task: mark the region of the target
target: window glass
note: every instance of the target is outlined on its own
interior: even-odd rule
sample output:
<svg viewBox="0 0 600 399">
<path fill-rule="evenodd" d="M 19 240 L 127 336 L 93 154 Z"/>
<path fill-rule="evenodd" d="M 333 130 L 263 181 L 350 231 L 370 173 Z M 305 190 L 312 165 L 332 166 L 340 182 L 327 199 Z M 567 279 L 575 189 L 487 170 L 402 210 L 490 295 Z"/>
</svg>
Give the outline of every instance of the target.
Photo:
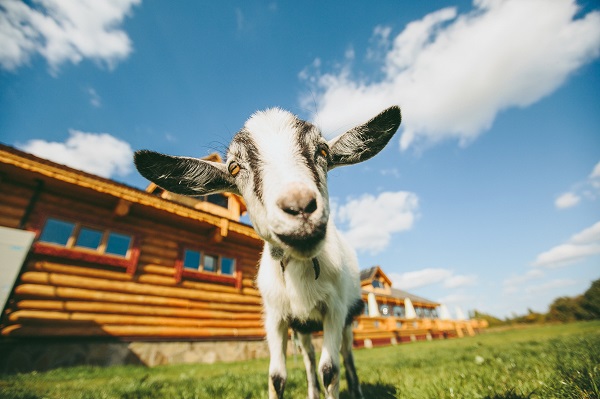
<svg viewBox="0 0 600 399">
<path fill-rule="evenodd" d="M 221 194 L 213 194 L 206 196 L 206 201 L 224 208 L 228 208 L 228 198 L 225 196 Z"/>
<path fill-rule="evenodd" d="M 92 229 L 86 227 L 82 227 L 79 232 L 75 246 L 93 249 L 96 250 L 100 244 L 102 239 L 103 233 L 100 231 Z"/>
<path fill-rule="evenodd" d="M 372 281 L 372 286 L 375 288 L 383 288 L 380 282 L 381 281 L 375 280 Z"/>
<path fill-rule="evenodd" d="M 207 271 L 214 272 L 216 271 L 217 263 L 217 256 L 205 255 L 204 259 L 203 270 Z"/>
<path fill-rule="evenodd" d="M 221 273 L 224 274 L 229 275 L 233 275 L 235 270 L 235 260 L 230 258 L 222 257 L 221 260 Z"/>
<path fill-rule="evenodd" d="M 43 229 L 42 233 L 40 237 L 40 241 L 57 244 L 61 245 L 66 246 L 68 241 L 74 230 L 75 224 L 67 222 L 54 219 L 48 219 Z"/>
<path fill-rule="evenodd" d="M 111 232 L 108 237 L 106 249 L 106 253 L 125 257 L 129 249 L 131 242 L 131 236 L 115 233 Z"/>
<path fill-rule="evenodd" d="M 393 309 L 393 315 L 396 317 L 404 317 L 405 315 L 405 310 L 403 306 L 394 306 Z"/>
<path fill-rule="evenodd" d="M 364 304 L 364 310 L 363 314 L 368 316 L 369 314 L 369 310 L 368 303 L 364 301 L 363 300 Z"/>
<path fill-rule="evenodd" d="M 200 258 L 201 256 L 200 252 L 192 250 L 186 249 L 185 248 L 184 255 L 183 266 L 186 268 L 198 269 L 200 264 Z"/>
</svg>

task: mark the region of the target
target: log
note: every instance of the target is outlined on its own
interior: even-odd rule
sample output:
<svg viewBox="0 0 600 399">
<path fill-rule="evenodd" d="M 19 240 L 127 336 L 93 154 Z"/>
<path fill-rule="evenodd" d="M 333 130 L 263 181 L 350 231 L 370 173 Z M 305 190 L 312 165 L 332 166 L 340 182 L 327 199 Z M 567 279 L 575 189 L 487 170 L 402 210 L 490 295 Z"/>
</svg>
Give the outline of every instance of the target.
<svg viewBox="0 0 600 399">
<path fill-rule="evenodd" d="M 138 270 L 141 270 L 143 273 L 148 274 L 155 274 L 169 276 L 173 276 L 175 275 L 175 271 L 174 267 L 168 267 L 152 264 L 146 264 L 142 265 L 138 265 Z"/>
<path fill-rule="evenodd" d="M 261 328 L 204 328 L 182 327 L 146 326 L 117 326 L 113 325 L 97 326 L 65 327 L 54 327 L 26 326 L 18 324 L 14 324 L 6 327 L 2 331 L 2 336 L 34 337 L 105 336 L 128 337 L 165 338 L 232 338 L 234 337 L 261 338 L 265 336 L 265 331 Z"/>
<path fill-rule="evenodd" d="M 25 208 L 19 207 L 17 206 L 4 204 L 0 203 L 0 215 L 7 217 L 19 218 L 20 219 L 23 215 L 25 211 Z"/>
<path fill-rule="evenodd" d="M 262 320 L 260 309 L 254 312 L 238 313 L 206 309 L 187 309 L 175 307 L 153 306 L 135 305 L 123 303 L 73 301 L 41 300 L 20 300 L 15 303 L 15 308 L 22 310 L 46 310 L 97 313 L 129 314 L 136 315 L 181 317 L 204 319 L 252 320 Z"/>
<path fill-rule="evenodd" d="M 145 240 L 140 246 L 141 252 L 142 252 L 150 256 L 154 256 L 159 257 L 165 259 L 173 259 L 173 260 L 177 259 L 179 255 L 179 250 L 166 248 L 159 245 L 155 245 L 153 244 L 149 245 Z"/>
<path fill-rule="evenodd" d="M 168 240 L 163 237 L 165 236 L 157 237 L 156 232 L 155 230 L 153 235 L 147 235 L 143 238 L 142 245 L 145 246 L 155 246 L 168 248 L 173 250 L 178 251 L 179 245 L 176 240 Z"/>
<path fill-rule="evenodd" d="M 232 312 L 261 312 L 261 306 L 255 305 L 245 305 L 237 304 L 233 306 L 221 303 L 203 302 L 195 301 L 187 299 L 171 298 L 143 295 L 108 292 L 86 289 L 67 287 L 55 287 L 46 285 L 30 284 L 21 284 L 15 288 L 15 294 L 19 296 L 30 296 L 60 299 L 74 299 L 123 303 L 178 307 L 194 309 L 206 309 L 221 310 L 226 309 Z"/>
<path fill-rule="evenodd" d="M 165 276 L 150 274 L 144 274 L 139 276 L 137 280 L 139 283 L 143 283 L 160 285 L 172 287 L 178 284 L 173 276 Z"/>
<path fill-rule="evenodd" d="M 37 271 L 61 273 L 70 275 L 94 277 L 102 278 L 110 280 L 129 281 L 133 278 L 129 275 L 122 272 L 116 272 L 110 271 L 87 267 L 70 266 L 66 265 L 48 262 L 36 262 L 32 265 L 30 265 L 28 269 Z"/>
<path fill-rule="evenodd" d="M 32 322 L 36 324 L 41 323 L 43 324 L 61 322 L 92 322 L 102 325 L 133 325 L 185 327 L 200 327 L 235 328 L 262 328 L 262 321 L 258 320 L 231 320 L 209 319 L 201 319 L 166 317 L 148 316 L 137 316 L 118 314 L 101 314 L 95 313 L 73 312 L 29 310 L 20 310 L 11 313 L 8 317 L 11 322 L 23 324 L 28 324 Z"/>
<path fill-rule="evenodd" d="M 21 277 L 21 281 L 25 283 L 43 284 L 60 286 L 75 287 L 79 287 L 83 286 L 93 289 L 112 292 L 121 292 L 135 294 L 189 299 L 213 302 L 248 304 L 261 304 L 260 298 L 238 294 L 208 292 L 184 288 L 159 286 L 154 285 L 131 282 L 112 281 L 103 279 L 84 277 L 63 275 L 54 273 L 36 272 L 25 272 Z"/>
<path fill-rule="evenodd" d="M 20 223 L 20 217 L 18 218 L 8 216 L 4 216 L 0 215 L 0 226 L 2 226 L 12 228 L 18 228 L 18 227 Z"/>
</svg>

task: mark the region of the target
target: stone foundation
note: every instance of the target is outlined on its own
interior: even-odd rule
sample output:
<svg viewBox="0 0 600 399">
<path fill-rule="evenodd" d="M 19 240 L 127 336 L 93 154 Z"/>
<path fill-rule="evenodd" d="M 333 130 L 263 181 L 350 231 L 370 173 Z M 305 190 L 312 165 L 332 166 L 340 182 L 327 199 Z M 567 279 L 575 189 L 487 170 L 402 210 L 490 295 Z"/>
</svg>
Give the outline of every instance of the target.
<svg viewBox="0 0 600 399">
<path fill-rule="evenodd" d="M 30 340 L 24 341 L 18 340 L 0 339 L 0 373 L 8 373 L 36 371 L 43 371 L 63 367 L 82 365 L 109 366 L 130 364 L 137 365 L 154 366 L 168 364 L 186 364 L 242 361 L 252 359 L 269 357 L 267 342 L 263 340 L 253 341 L 214 341 L 192 342 L 129 342 L 78 340 L 73 342 L 45 340 L 35 341 Z M 288 353 L 298 353 L 299 351 L 290 340 L 288 344 Z M 313 341 L 316 349 L 321 350 L 322 337 L 316 337 Z"/>
</svg>

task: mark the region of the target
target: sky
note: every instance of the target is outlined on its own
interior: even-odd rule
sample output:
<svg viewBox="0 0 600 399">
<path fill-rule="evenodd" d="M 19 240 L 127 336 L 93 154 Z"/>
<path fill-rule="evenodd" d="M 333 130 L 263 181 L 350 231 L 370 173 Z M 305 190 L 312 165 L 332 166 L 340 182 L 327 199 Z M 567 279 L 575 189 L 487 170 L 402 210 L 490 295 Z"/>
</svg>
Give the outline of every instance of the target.
<svg viewBox="0 0 600 399">
<path fill-rule="evenodd" d="M 581 295 L 600 274 L 600 4 L 590 0 L 495 0 L 410 2 L 397 0 L 328 2 L 234 1 L 229 2 L 117 0 L 65 2 L 57 0 L 7 1 L 0 3 L 0 142 L 34 154 L 142 189 L 148 183 L 134 170 L 132 152 L 144 148 L 171 154 L 200 157 L 225 150 L 229 141 L 254 111 L 279 106 L 317 124 L 330 139 L 397 103 L 402 109 L 403 123 L 391 142 L 377 157 L 363 163 L 331 171 L 329 186 L 334 221 L 356 249 L 362 269 L 379 264 L 397 287 L 446 304 L 452 313 L 458 307 L 466 312 L 476 309 L 502 318 L 531 311 L 545 312 L 556 297 Z"/>
</svg>

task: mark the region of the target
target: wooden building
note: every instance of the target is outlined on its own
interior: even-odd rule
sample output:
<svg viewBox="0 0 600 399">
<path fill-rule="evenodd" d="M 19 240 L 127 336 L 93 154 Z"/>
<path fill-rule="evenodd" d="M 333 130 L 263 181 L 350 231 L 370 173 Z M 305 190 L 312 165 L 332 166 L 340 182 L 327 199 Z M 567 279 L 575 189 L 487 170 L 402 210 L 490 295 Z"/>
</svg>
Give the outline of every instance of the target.
<svg viewBox="0 0 600 399">
<path fill-rule="evenodd" d="M 31 237 L 12 279 L 0 322 L 0 369 L 42 369 L 78 363 L 111 364 L 138 362 L 150 365 L 175 362 L 206 362 L 267 356 L 261 310 L 261 298 L 253 283 L 263 243 L 251 226 L 240 222 L 245 206 L 241 198 L 232 194 L 221 194 L 195 199 L 166 192 L 152 183 L 144 191 L 43 159 L 0 144 L 0 240 L 27 232 Z M 389 280 L 379 267 L 363 271 L 363 296 L 366 304 L 374 294 L 380 314 L 365 314 L 356 323 L 356 346 L 365 346 L 394 343 L 413 338 L 447 336 L 454 327 L 434 323 L 436 303 L 392 288 Z M 400 311 L 406 304 L 406 297 L 413 301 L 418 317 L 412 319 Z M 19 246 L 8 244 L 10 250 Z M 212 160 L 221 161 L 214 154 Z"/>
<path fill-rule="evenodd" d="M 355 322 L 354 335 L 355 347 L 396 344 L 402 342 L 443 338 L 461 337 L 466 334 L 473 335 L 488 325 L 484 320 L 455 320 L 445 319 L 439 315 L 439 309 L 441 304 L 393 287 L 391 281 L 378 265 L 361 271 L 361 276 L 362 295 L 365 302 L 365 314 Z"/>
</svg>

